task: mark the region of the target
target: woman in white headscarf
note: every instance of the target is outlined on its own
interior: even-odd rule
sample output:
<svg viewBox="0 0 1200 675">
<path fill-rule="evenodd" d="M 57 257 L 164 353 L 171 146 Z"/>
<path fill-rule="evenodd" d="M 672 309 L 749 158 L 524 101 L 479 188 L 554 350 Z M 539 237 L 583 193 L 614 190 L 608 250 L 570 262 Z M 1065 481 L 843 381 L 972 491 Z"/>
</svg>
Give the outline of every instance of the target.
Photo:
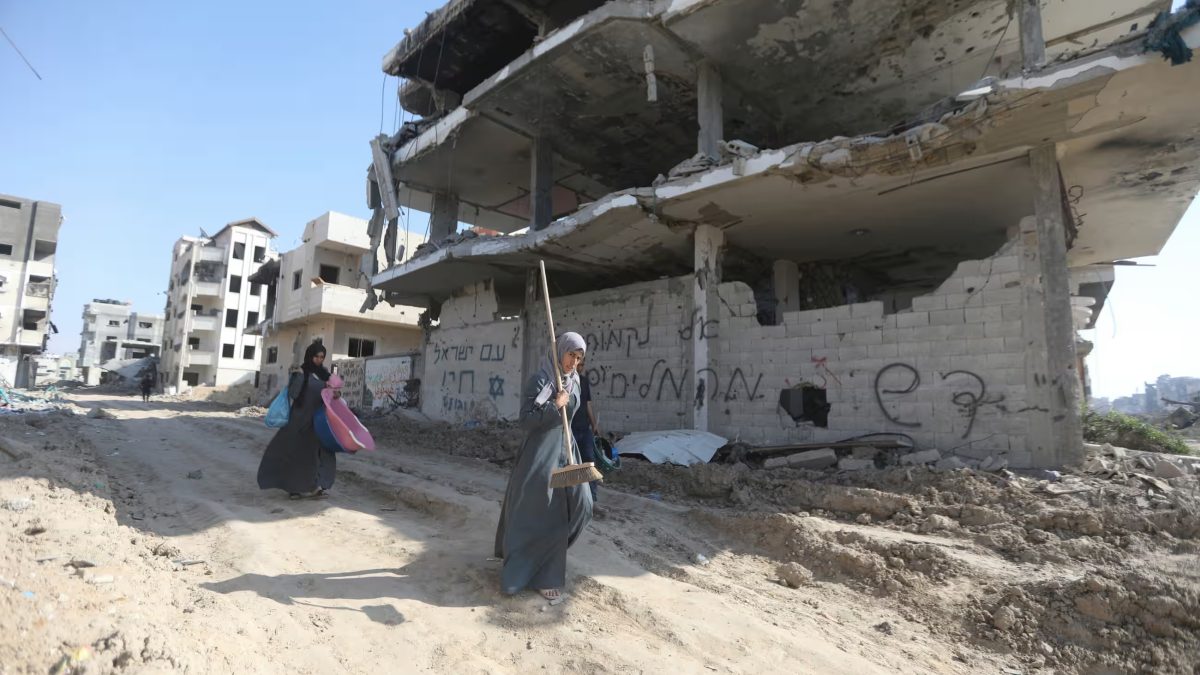
<svg viewBox="0 0 1200 675">
<path fill-rule="evenodd" d="M 524 389 L 520 421 L 527 434 L 508 483 L 495 540 L 495 555 L 503 560 L 501 589 L 510 596 L 528 588 L 536 590 L 551 602 L 560 598 L 566 581 L 566 552 L 592 518 L 592 499 L 588 484 L 555 489 L 549 487 L 552 471 L 568 463 L 559 408 L 566 407 L 569 420 L 579 407 L 579 383 L 576 367 L 586 352 L 586 342 L 578 333 L 568 332 L 557 339 L 558 353 L 544 359 L 538 374 L 531 378 Z M 558 382 L 552 358 L 557 359 L 564 379 Z"/>
</svg>

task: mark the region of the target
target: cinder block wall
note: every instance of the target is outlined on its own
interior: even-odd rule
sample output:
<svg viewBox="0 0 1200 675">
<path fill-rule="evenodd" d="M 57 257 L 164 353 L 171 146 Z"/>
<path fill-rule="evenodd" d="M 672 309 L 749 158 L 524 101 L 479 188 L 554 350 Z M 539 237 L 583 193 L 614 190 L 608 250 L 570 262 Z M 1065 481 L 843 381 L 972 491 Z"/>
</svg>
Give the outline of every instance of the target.
<svg viewBox="0 0 1200 675">
<path fill-rule="evenodd" d="M 496 298 L 490 284 L 479 284 L 443 304 L 440 325 L 431 331 L 424 348 L 421 411 L 433 418 L 453 422 L 495 419 L 516 419 L 519 414 L 523 341 L 520 319 L 498 319 Z"/>
<path fill-rule="evenodd" d="M 559 332 L 575 331 L 587 340 L 587 372 L 602 430 L 621 432 L 690 428 L 692 420 L 689 405 L 694 398 L 690 338 L 685 338 L 691 304 L 689 276 L 634 284 L 618 288 L 569 296 L 552 298 L 555 321 Z M 530 347 L 538 362 L 548 353 L 549 340 L 544 311 L 540 304 L 530 318 Z"/>
<path fill-rule="evenodd" d="M 759 326 L 751 288 L 742 282 L 721 283 L 718 315 L 703 326 L 692 321 L 691 277 L 672 278 L 553 299 L 558 331 L 578 331 L 588 342 L 587 372 L 604 431 L 620 432 L 689 428 L 700 395 L 708 406 L 711 432 L 753 443 L 832 442 L 880 432 L 908 433 L 919 445 L 976 458 L 1005 454 L 1015 466 L 1027 465 L 1026 435 L 1031 414 L 1026 403 L 1026 355 L 1045 346 L 1025 344 L 1019 267 L 1020 243 L 1013 241 L 990 258 L 963 262 L 935 292 L 914 298 L 910 309 L 886 315 L 881 301 L 784 314 L 783 326 Z M 522 373 L 522 349 L 528 347 L 533 369 L 549 349 L 544 313 L 540 305 L 528 317 L 527 346 L 519 320 L 496 321 L 489 289 L 478 289 L 443 306 L 443 326 L 433 331 L 425 352 L 424 411 L 432 416 L 453 421 L 499 417 L 514 420 L 519 414 L 521 388 L 532 373 Z M 825 387 L 831 408 L 827 429 L 794 421 L 778 406 L 780 391 L 807 382 Z M 710 339 L 710 366 L 697 374 L 691 360 L 691 338 L 696 331 Z M 458 325 L 445 325 L 447 315 Z"/>
<path fill-rule="evenodd" d="M 911 309 L 885 316 L 880 301 L 784 314 L 784 326 L 760 326 L 754 317 L 752 289 L 741 283 L 724 283 L 719 289 L 722 300 L 708 393 L 713 432 L 754 443 L 831 442 L 871 433 L 898 432 L 912 436 L 920 445 L 980 458 L 996 453 L 1025 453 L 1025 359 L 1019 267 L 1019 244 L 1013 241 L 989 259 L 964 262 L 934 293 L 914 298 Z M 795 422 L 779 407 L 779 391 L 806 382 L 826 387 L 830 411 L 828 429 Z"/>
</svg>

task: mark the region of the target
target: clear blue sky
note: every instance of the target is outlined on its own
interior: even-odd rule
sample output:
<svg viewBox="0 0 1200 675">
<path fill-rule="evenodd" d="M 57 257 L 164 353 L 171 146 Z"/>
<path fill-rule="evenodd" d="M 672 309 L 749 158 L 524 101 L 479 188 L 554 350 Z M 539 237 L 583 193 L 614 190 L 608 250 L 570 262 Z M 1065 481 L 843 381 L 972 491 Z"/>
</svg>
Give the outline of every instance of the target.
<svg viewBox="0 0 1200 675">
<path fill-rule="evenodd" d="M 181 235 L 216 230 L 229 221 L 256 215 L 280 234 L 275 246 L 284 251 L 297 245 L 304 223 L 330 209 L 365 217 L 365 170 L 370 161 L 368 141 L 380 131 L 383 55 L 440 0 L 347 1 L 323 3 L 204 2 L 93 3 L 95 2 L 0 2 L 0 24 L 44 78 L 39 82 L 5 40 L 0 47 L 0 192 L 61 203 L 64 215 L 57 260 L 59 283 L 51 318 L 61 333 L 51 339 L 52 352 L 77 352 L 83 304 L 97 297 L 132 301 L 139 311 L 163 312 L 172 243 Z M 384 117 L 385 132 L 395 128 L 395 78 L 388 78 Z M 414 213 L 410 225 L 424 233 L 426 219 Z"/>
<path fill-rule="evenodd" d="M 7 43 L 0 43 L 0 192 L 62 203 L 65 217 L 58 252 L 59 286 L 52 319 L 61 332 L 50 342 L 53 352 L 77 351 L 82 305 L 94 297 L 129 300 L 141 311 L 162 312 L 172 243 L 181 235 L 215 230 L 233 220 L 255 215 L 282 234 L 275 244 L 283 251 L 297 245 L 304 223 L 329 209 L 366 217 L 364 179 L 369 153 L 367 143 L 380 130 L 383 55 L 440 0 L 365 1 L 265 5 L 257 2 L 165 3 L 0 2 L 0 23 L 45 79 L 38 81 Z M 1090 360 L 1097 395 L 1125 395 L 1160 373 L 1200 375 L 1200 313 L 1196 309 L 1196 256 L 1200 249 L 1200 208 L 1192 208 L 1154 268 L 1120 269 L 1112 299 L 1093 337 L 1098 345 Z M 396 126 L 395 78 L 387 80 L 383 117 L 386 132 Z M 423 233 L 425 217 L 415 213 L 410 226 Z"/>
</svg>

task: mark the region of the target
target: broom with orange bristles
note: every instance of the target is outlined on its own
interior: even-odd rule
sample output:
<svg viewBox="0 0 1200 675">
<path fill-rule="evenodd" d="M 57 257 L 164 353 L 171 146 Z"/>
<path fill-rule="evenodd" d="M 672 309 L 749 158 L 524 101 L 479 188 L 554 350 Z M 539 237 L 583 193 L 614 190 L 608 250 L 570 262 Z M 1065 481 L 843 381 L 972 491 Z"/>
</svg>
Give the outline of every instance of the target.
<svg viewBox="0 0 1200 675">
<path fill-rule="evenodd" d="M 583 463 L 578 461 L 565 405 L 560 411 L 563 428 L 564 452 L 567 465 L 553 471 L 549 482 L 550 488 L 561 488 L 579 485 L 602 479 L 602 475 L 592 462 Z M 544 261 L 539 261 L 542 288 L 551 343 L 551 361 L 553 362 L 559 391 L 565 390 L 565 384 L 558 355 L 556 336 L 550 301 L 546 271 Z"/>
</svg>

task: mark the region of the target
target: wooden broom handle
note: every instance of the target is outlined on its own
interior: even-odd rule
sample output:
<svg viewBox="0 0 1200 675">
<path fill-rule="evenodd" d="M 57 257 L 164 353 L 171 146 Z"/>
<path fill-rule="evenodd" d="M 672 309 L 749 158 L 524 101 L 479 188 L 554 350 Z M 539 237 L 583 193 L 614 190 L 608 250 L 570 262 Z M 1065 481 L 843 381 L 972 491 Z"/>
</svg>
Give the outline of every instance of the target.
<svg viewBox="0 0 1200 675">
<path fill-rule="evenodd" d="M 546 311 L 548 329 L 550 334 L 551 348 L 551 359 L 554 366 L 558 391 L 563 391 L 563 376 L 558 358 L 557 344 L 549 294 L 547 276 L 544 261 L 539 260 L 539 265 L 544 303 Z M 564 436 L 564 441 L 568 456 L 567 464 L 576 463 L 574 449 L 574 445 L 566 410 L 566 405 L 558 410 L 560 410 Z"/>
</svg>

